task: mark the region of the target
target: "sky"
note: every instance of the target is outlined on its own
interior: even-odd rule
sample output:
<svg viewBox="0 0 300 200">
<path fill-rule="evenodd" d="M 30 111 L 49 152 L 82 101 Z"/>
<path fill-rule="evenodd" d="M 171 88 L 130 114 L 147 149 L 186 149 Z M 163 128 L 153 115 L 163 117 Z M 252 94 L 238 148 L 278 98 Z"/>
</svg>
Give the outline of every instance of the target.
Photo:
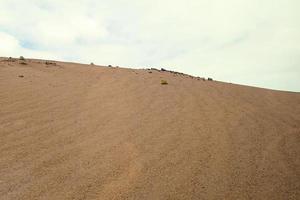
<svg viewBox="0 0 300 200">
<path fill-rule="evenodd" d="M 133 68 L 160 67 L 202 77 L 211 77 L 216 80 L 279 90 L 284 90 L 300 92 L 300 0 L 294 0 L 71 0 L 0 0 L 0 56 L 25 57 L 88 63 L 92 62 L 99 65 L 109 65 Z"/>
</svg>

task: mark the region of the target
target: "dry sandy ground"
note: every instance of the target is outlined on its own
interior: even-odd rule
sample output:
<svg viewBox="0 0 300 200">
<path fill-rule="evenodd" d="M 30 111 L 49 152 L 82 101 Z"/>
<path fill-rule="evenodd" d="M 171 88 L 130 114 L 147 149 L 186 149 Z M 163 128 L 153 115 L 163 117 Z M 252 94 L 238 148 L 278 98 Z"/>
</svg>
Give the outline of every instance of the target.
<svg viewBox="0 0 300 200">
<path fill-rule="evenodd" d="M 155 199 L 300 199 L 300 93 L 275 91 L 212 81 L 197 80 L 187 76 L 177 75 L 167 72 L 113 68 L 58 62 L 54 65 L 37 60 L 27 60 L 25 65 L 17 61 L 6 61 L 2 58 L 0 62 L 0 200 L 33 199 Z M 169 85 L 160 84 L 161 79 L 167 80 Z"/>
</svg>

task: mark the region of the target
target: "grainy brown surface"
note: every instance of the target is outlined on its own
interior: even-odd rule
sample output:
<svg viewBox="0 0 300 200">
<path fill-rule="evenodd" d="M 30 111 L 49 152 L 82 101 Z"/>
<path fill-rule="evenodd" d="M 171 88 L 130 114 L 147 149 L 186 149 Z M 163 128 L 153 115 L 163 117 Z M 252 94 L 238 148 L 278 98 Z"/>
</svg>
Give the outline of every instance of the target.
<svg viewBox="0 0 300 200">
<path fill-rule="evenodd" d="M 164 199 L 300 199 L 300 94 L 262 89 L 212 81 L 204 81 L 166 72 L 139 70 L 112 68 L 58 62 L 54 65 L 37 60 L 28 60 L 24 63 L 7 61 L 3 57 L 0 61 L 0 200 L 34 199 Z M 167 81 L 169 85 L 160 85 L 162 79 Z"/>
</svg>

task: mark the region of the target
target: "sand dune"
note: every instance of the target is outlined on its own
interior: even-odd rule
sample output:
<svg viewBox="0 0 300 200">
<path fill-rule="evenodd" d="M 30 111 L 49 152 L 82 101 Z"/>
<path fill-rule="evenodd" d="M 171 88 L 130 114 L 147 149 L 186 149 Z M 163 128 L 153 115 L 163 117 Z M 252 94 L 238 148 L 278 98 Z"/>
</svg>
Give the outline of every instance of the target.
<svg viewBox="0 0 300 200">
<path fill-rule="evenodd" d="M 276 199 L 300 199 L 300 93 L 276 91 L 213 81 L 205 81 L 183 75 L 166 72 L 115 68 L 59 62 L 47 63 L 40 60 L 13 61 L 2 58 L 0 62 L 0 199 L 104 199 Z M 161 85 L 160 80 L 166 80 L 169 84 Z"/>
</svg>

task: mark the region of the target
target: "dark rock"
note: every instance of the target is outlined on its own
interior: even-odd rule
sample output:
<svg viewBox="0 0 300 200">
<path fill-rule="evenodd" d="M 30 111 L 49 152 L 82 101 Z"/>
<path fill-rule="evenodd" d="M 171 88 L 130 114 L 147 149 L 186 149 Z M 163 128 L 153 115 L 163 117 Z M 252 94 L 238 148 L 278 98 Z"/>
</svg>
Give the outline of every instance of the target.
<svg viewBox="0 0 300 200">
<path fill-rule="evenodd" d="M 48 61 L 47 60 L 45 64 L 48 65 L 52 65 L 56 66 L 56 63 L 54 62 Z"/>
</svg>

